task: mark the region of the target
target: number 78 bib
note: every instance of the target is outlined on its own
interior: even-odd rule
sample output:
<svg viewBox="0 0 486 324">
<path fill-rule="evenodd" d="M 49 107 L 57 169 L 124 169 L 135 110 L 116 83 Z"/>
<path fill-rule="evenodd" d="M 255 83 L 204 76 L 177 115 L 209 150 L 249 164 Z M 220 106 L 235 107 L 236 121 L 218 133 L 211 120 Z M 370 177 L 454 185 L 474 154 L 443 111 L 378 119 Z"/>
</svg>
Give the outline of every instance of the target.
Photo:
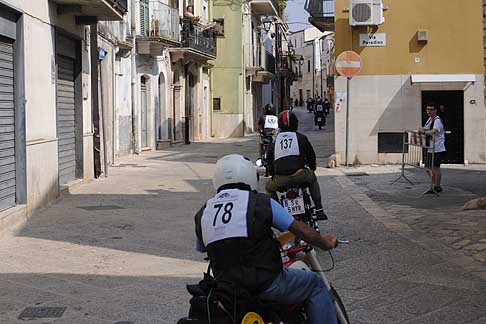
<svg viewBox="0 0 486 324">
<path fill-rule="evenodd" d="M 230 189 L 219 192 L 214 198 L 210 199 L 207 203 L 201 219 L 202 235 L 204 245 L 207 246 L 214 242 L 229 238 L 243 237 L 248 238 L 247 219 L 247 211 L 249 196 L 249 192 L 235 189 Z"/>
<path fill-rule="evenodd" d="M 277 135 L 275 142 L 275 160 L 288 156 L 300 156 L 299 142 L 298 144 L 297 134 L 294 132 L 282 132 Z"/>
</svg>

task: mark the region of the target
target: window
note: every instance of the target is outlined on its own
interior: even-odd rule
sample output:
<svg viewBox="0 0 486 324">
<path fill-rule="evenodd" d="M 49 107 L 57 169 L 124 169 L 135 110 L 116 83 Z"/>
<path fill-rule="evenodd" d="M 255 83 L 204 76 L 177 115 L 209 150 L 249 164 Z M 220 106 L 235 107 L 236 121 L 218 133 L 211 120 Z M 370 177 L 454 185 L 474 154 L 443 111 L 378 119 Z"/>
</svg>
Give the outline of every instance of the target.
<svg viewBox="0 0 486 324">
<path fill-rule="evenodd" d="M 308 60 L 307 69 L 309 74 L 311 71 L 311 67 L 310 60 Z"/>
<path fill-rule="evenodd" d="M 402 153 L 403 146 L 404 132 L 383 132 L 378 134 L 378 153 Z"/>
<path fill-rule="evenodd" d="M 221 111 L 221 98 L 213 98 L 213 111 Z"/>
</svg>

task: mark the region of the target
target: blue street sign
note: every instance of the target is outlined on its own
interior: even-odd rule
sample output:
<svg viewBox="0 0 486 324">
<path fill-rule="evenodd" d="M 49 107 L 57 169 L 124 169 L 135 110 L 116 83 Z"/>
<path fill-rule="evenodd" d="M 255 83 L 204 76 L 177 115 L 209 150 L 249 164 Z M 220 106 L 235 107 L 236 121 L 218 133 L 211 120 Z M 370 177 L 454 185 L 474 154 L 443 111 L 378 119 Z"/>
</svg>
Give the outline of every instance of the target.
<svg viewBox="0 0 486 324">
<path fill-rule="evenodd" d="M 104 48 L 100 47 L 98 48 L 99 54 L 99 60 L 101 60 L 105 59 L 107 52 Z"/>
</svg>

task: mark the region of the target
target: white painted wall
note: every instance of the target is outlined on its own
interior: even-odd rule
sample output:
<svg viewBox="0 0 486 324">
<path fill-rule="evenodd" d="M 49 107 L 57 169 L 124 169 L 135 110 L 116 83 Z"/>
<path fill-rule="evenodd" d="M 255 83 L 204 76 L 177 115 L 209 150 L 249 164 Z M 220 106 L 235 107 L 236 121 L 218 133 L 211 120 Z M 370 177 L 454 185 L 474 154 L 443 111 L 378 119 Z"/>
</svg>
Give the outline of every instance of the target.
<svg viewBox="0 0 486 324">
<path fill-rule="evenodd" d="M 352 78 L 350 86 L 350 114 L 349 163 L 356 159 L 363 163 L 397 163 L 401 161 L 401 154 L 377 154 L 377 144 L 378 132 L 398 132 L 416 129 L 421 126 L 421 91 L 440 90 L 464 90 L 464 129 L 465 159 L 472 163 L 486 163 L 486 145 L 484 139 L 486 135 L 486 112 L 483 95 L 484 84 L 482 75 L 476 75 L 478 81 L 472 84 L 460 83 L 411 84 L 409 75 L 380 75 L 376 76 L 359 76 Z M 339 112 L 335 112 L 335 137 L 336 151 L 344 160 L 345 148 L 345 107 Z M 336 93 L 346 93 L 346 79 L 342 77 L 336 77 Z M 477 100 L 475 105 L 470 103 L 471 99 Z"/>
</svg>

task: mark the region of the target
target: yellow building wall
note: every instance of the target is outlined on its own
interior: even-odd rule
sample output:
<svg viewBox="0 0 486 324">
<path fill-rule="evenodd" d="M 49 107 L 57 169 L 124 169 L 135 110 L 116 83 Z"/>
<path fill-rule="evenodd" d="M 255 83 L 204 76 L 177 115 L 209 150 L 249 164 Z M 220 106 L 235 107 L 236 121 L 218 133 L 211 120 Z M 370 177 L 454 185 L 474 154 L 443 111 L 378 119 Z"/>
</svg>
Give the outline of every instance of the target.
<svg viewBox="0 0 486 324">
<path fill-rule="evenodd" d="M 346 50 L 353 50 L 362 55 L 363 67 L 360 75 L 434 74 L 458 74 L 463 73 L 484 74 L 483 51 L 483 29 L 482 4 L 481 0 L 384 0 L 384 5 L 389 9 L 384 11 L 385 23 L 377 27 L 350 27 L 349 22 L 349 12 L 343 12 L 344 8 L 349 8 L 349 0 L 335 0 L 335 25 L 336 55 Z M 360 47 L 359 43 L 360 33 L 373 32 L 386 33 L 386 47 Z M 417 31 L 422 29 L 429 30 L 429 39 L 427 43 L 418 43 L 417 38 Z M 421 62 L 416 63 L 417 57 Z"/>
</svg>

